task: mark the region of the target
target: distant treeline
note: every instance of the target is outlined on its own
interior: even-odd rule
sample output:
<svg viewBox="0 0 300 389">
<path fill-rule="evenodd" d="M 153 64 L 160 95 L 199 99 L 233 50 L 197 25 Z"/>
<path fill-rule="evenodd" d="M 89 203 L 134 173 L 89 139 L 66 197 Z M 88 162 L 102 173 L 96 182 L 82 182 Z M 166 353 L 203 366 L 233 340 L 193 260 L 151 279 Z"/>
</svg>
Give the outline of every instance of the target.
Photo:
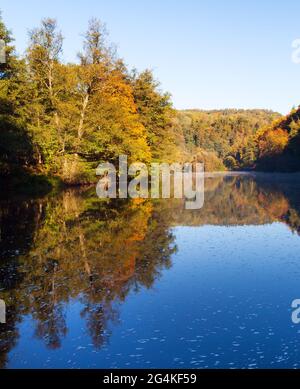
<svg viewBox="0 0 300 389">
<path fill-rule="evenodd" d="M 228 109 L 226 110 L 214 110 L 210 111 L 192 110 L 181 111 L 177 113 L 176 124 L 177 131 L 181 132 L 184 139 L 184 146 L 190 154 L 196 155 L 199 160 L 206 160 L 207 170 L 224 170 L 225 168 L 230 170 L 248 168 L 253 168 L 257 159 L 258 150 L 255 136 L 258 130 L 270 125 L 275 120 L 281 117 L 279 114 L 266 110 L 240 110 Z"/>
<path fill-rule="evenodd" d="M 63 58 L 63 37 L 54 19 L 44 19 L 39 27 L 30 31 L 28 47 L 23 58 L 15 54 L 12 35 L 0 19 L 0 38 L 6 42 L 6 64 L 0 64 L 0 178 L 10 179 L 36 176 L 55 177 L 68 184 L 83 184 L 95 181 L 95 169 L 100 161 L 114 161 L 122 154 L 127 154 L 130 160 L 148 163 L 152 161 L 175 162 L 197 160 L 205 163 L 206 170 L 262 169 L 269 170 L 295 171 L 300 169 L 299 156 L 299 111 L 294 110 L 288 117 L 283 118 L 278 114 L 267 110 L 177 111 L 173 108 L 170 95 L 161 91 L 151 71 L 130 71 L 118 56 L 107 38 L 107 33 L 100 21 L 94 19 L 89 22 L 77 63 L 64 63 Z"/>
<path fill-rule="evenodd" d="M 277 113 L 265 110 L 236 110 L 204 111 L 194 110 L 182 111 L 177 114 L 176 123 L 177 131 L 181 132 L 184 139 L 184 146 L 190 154 L 197 155 L 199 160 L 207 159 L 206 164 L 207 170 L 217 170 L 223 167 L 230 170 L 248 169 L 266 171 L 292 172 L 300 171 L 300 108 L 293 109 L 291 113 L 284 117 Z"/>
</svg>

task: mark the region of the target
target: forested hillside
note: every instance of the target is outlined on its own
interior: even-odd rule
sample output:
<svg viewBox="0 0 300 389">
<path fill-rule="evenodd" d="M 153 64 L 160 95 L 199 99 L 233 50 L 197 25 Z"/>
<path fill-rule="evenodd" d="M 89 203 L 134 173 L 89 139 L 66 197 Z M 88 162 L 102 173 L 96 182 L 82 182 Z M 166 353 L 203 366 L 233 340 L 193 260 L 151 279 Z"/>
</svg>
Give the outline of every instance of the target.
<svg viewBox="0 0 300 389">
<path fill-rule="evenodd" d="M 203 159 L 203 155 L 209 156 L 212 167 L 216 168 L 224 166 L 229 169 L 247 168 L 253 166 L 257 157 L 257 147 L 255 141 L 255 135 L 258 130 L 270 124 L 276 119 L 280 118 L 280 115 L 271 111 L 263 110 L 237 110 L 230 109 L 224 110 L 205 111 L 195 110 L 182 111 L 178 113 L 176 121 L 176 127 L 182 131 L 184 139 L 185 145 L 189 153 L 200 155 L 200 159 Z"/>
<path fill-rule="evenodd" d="M 300 108 L 296 109 L 293 109 L 291 113 L 285 117 L 276 121 L 272 125 L 262 129 L 257 133 L 256 142 L 258 150 L 257 163 L 257 168 L 261 170 L 277 171 L 288 172 L 300 170 Z"/>
</svg>

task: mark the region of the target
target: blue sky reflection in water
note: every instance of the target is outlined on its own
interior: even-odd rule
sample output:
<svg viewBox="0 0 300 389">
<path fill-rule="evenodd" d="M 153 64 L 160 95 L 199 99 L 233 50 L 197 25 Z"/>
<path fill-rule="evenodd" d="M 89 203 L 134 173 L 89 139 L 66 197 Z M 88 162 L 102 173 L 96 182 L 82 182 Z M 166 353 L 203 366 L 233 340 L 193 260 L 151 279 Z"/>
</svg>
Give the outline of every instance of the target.
<svg viewBox="0 0 300 389">
<path fill-rule="evenodd" d="M 10 264 L 14 280 L 3 293 L 15 303 L 15 321 L 6 333 L 0 335 L 7 352 L 2 354 L 4 368 L 139 368 L 143 367 L 228 368 L 284 368 L 299 367 L 299 349 L 300 327 L 291 322 L 291 302 L 300 296 L 299 284 L 300 272 L 300 241 L 297 231 L 298 193 L 294 183 L 260 180 L 244 177 L 219 178 L 211 179 L 207 185 L 206 204 L 203 210 L 186 213 L 179 203 L 158 202 L 151 205 L 151 214 L 147 220 L 147 229 L 136 253 L 134 273 L 125 277 L 110 271 L 109 265 L 103 265 L 108 271 L 100 276 L 109 280 L 101 284 L 104 290 L 87 291 L 97 280 L 97 271 L 92 262 L 89 283 L 84 282 L 84 270 L 79 277 L 68 268 L 60 268 L 59 256 L 55 259 L 56 274 L 52 281 L 65 279 L 64 289 L 57 289 L 50 315 L 43 315 L 42 309 L 49 309 L 49 300 L 42 302 L 43 290 L 49 286 L 48 277 L 52 270 L 45 265 L 45 284 L 37 275 L 31 277 L 23 273 L 33 271 L 30 261 L 44 261 L 53 247 L 44 247 L 45 257 L 38 257 L 39 241 L 30 240 L 30 248 L 20 249 L 21 257 L 11 257 Z M 111 230 L 115 226 L 106 224 L 109 217 L 116 223 L 126 213 L 127 229 L 137 220 L 130 218 L 127 207 L 117 214 L 105 215 L 102 204 L 99 210 L 86 193 L 75 195 L 88 202 L 81 211 L 79 225 L 75 226 L 70 214 L 65 213 L 65 228 L 84 236 L 87 258 L 95 254 L 91 241 L 103 226 L 90 230 L 93 212 L 97 212 L 103 223 Z M 157 223 L 161 225 L 161 233 L 169 234 L 171 250 L 166 263 L 159 262 L 153 267 L 154 254 L 167 249 L 159 247 L 165 240 L 157 233 Z M 77 282 L 82 278 L 82 284 L 75 285 L 76 294 L 67 288 L 70 277 Z M 113 242 L 106 242 L 114 255 L 119 255 Z M 72 250 L 76 240 L 74 236 L 74 241 L 63 242 Z M 28 294 L 34 303 L 32 307 L 26 307 Z M 148 238 L 150 246 L 159 245 L 153 252 L 145 243 Z M 60 338 L 51 344 L 49 338 L 54 337 Z M 6 256 L 13 248 L 6 246 Z M 35 226 L 37 236 L 42 227 Z M 120 291 L 109 291 L 108 285 Z M 99 302 L 96 297 L 102 293 L 103 297 Z M 1 271 L 8 264 L 4 260 Z M 18 293 L 12 289 L 18 285 Z M 59 306 L 60 314 L 54 310 Z M 58 328 L 54 328 L 53 317 Z"/>
</svg>

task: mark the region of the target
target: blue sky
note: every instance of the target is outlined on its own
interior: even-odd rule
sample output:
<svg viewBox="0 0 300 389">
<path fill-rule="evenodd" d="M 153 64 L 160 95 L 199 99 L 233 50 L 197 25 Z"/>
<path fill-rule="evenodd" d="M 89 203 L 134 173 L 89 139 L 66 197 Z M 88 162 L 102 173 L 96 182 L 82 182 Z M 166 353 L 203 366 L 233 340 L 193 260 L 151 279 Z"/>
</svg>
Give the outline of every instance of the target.
<svg viewBox="0 0 300 389">
<path fill-rule="evenodd" d="M 28 39 L 28 30 L 38 25 L 41 18 L 49 16 L 56 17 L 65 38 L 64 57 L 65 61 L 75 61 L 82 42 L 82 34 L 86 29 L 89 18 L 97 17 L 106 23 L 110 33 L 110 39 L 117 44 L 119 54 L 130 67 L 153 69 L 156 77 L 161 81 L 163 89 L 172 93 L 175 108 L 269 108 L 286 114 L 292 107 L 300 104 L 300 65 L 292 62 L 292 42 L 300 36 L 300 0 L 122 0 L 50 0 L 1 0 L 0 6 L 4 20 L 15 36 L 18 53 L 24 52 Z"/>
</svg>

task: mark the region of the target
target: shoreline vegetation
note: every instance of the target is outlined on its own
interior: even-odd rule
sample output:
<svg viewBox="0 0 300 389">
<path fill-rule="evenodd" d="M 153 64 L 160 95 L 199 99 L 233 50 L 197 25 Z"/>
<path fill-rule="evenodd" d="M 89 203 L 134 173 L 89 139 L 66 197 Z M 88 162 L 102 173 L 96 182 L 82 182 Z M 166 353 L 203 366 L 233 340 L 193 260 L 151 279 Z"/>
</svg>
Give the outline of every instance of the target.
<svg viewBox="0 0 300 389">
<path fill-rule="evenodd" d="M 63 60 L 63 37 L 55 20 L 49 18 L 42 21 L 40 26 L 30 31 L 28 47 L 23 57 L 16 56 L 12 35 L 0 17 L 0 39 L 5 40 L 6 64 L 0 64 L 0 183 L 7 193 L 14 190 L 34 195 L 71 186 L 89 185 L 97 182 L 96 169 L 100 162 L 115 163 L 120 155 L 127 155 L 130 163 L 138 161 L 148 164 L 152 162 L 201 162 L 205 164 L 206 175 L 219 174 L 255 174 L 260 171 L 284 173 L 300 172 L 300 108 L 294 109 L 286 116 L 267 110 L 188 110 L 178 111 L 173 107 L 170 94 L 162 92 L 150 69 L 141 72 L 129 69 L 110 43 L 106 29 L 100 21 L 92 19 L 89 24 L 77 62 L 65 64 Z M 292 176 L 299 179 L 299 173 Z M 208 173 L 217 171 L 223 173 Z"/>
</svg>

